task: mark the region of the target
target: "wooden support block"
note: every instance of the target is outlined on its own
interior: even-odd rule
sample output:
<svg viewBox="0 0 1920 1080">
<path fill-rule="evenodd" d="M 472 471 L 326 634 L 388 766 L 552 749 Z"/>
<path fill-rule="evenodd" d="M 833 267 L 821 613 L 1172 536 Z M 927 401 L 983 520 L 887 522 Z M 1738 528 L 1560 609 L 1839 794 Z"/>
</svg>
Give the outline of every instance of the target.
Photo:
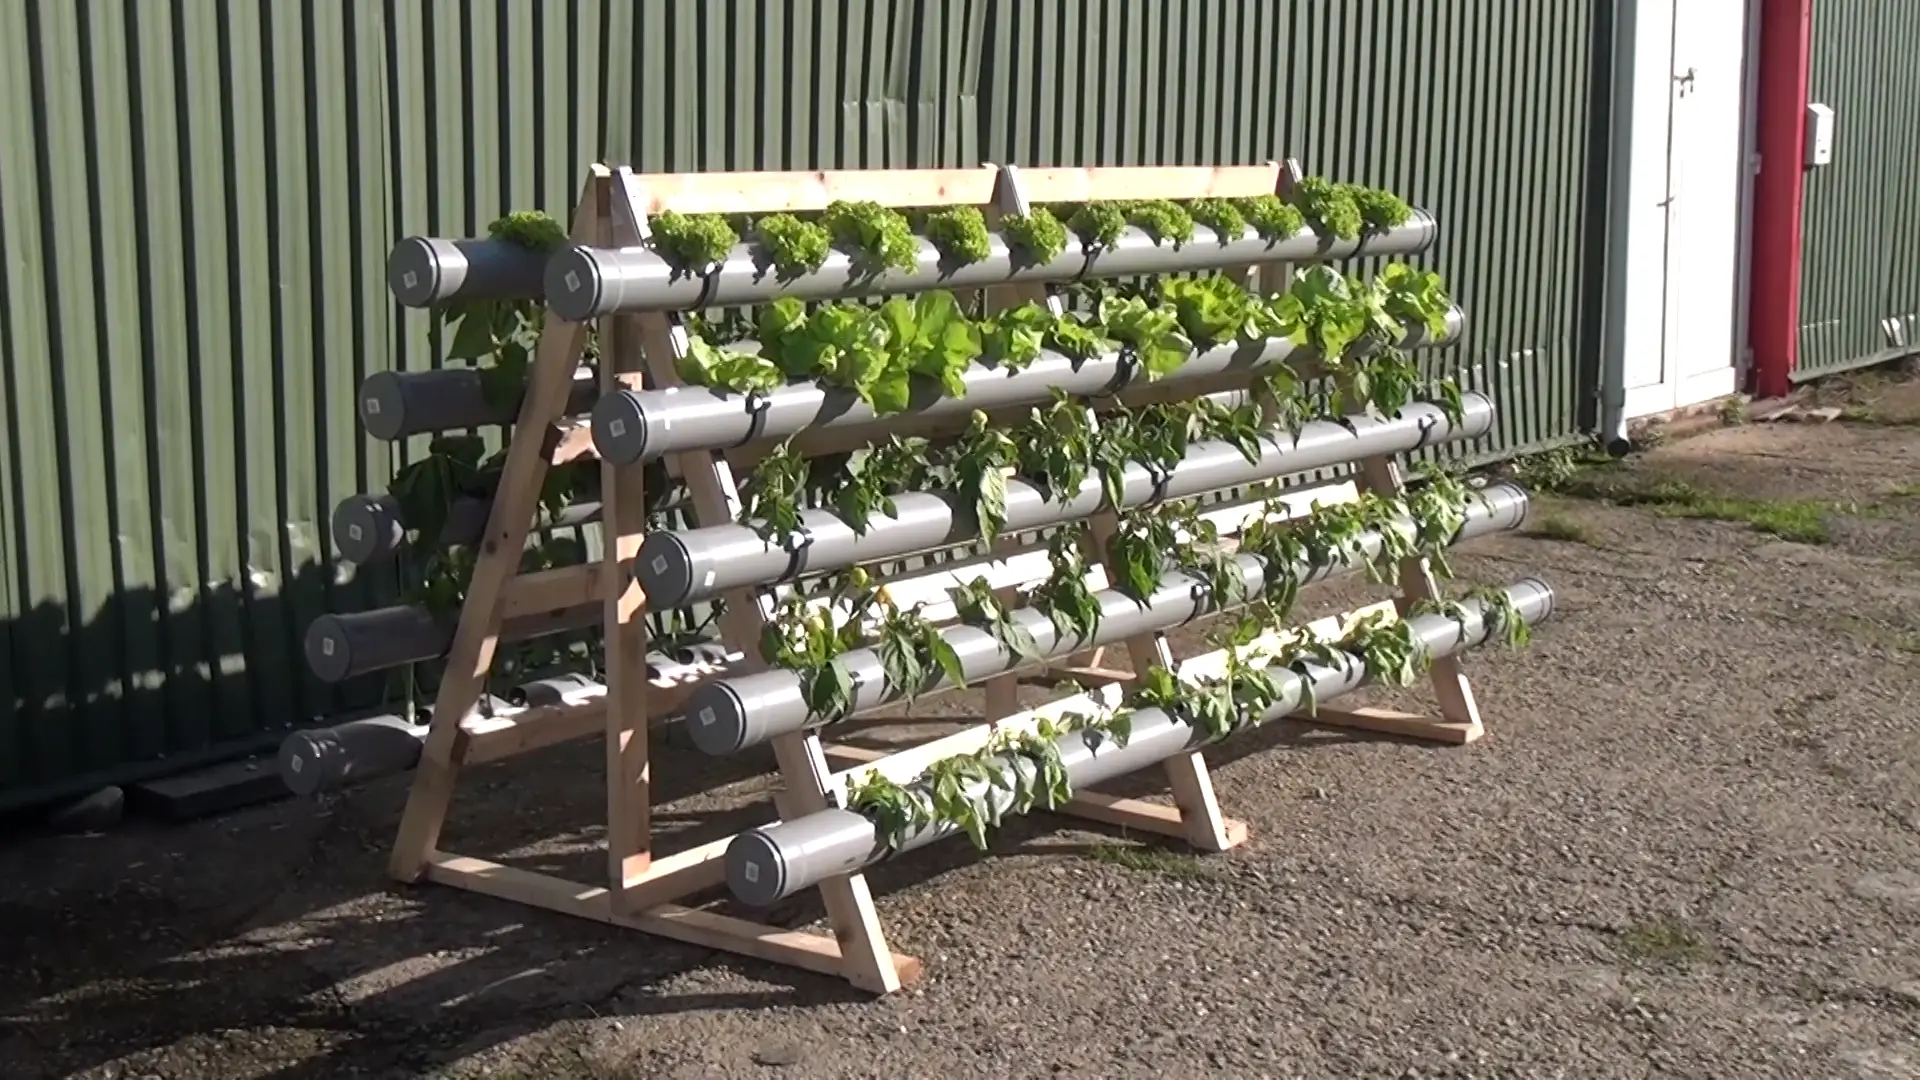
<svg viewBox="0 0 1920 1080">
<path fill-rule="evenodd" d="M 1391 710 L 1367 707 L 1348 709 L 1320 708 L 1311 713 L 1303 711 L 1292 714 L 1290 718 L 1305 724 L 1354 729 L 1392 736 L 1457 745 L 1473 742 L 1482 736 L 1483 730 L 1478 723 L 1467 724 Z"/>
</svg>

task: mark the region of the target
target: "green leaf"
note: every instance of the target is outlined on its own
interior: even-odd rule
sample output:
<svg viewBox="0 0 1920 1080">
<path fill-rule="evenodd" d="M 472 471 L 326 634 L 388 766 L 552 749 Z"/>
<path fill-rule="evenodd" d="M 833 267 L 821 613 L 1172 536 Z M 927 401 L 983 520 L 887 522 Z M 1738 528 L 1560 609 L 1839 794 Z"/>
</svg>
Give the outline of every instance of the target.
<svg viewBox="0 0 1920 1080">
<path fill-rule="evenodd" d="M 478 369 L 483 397 L 491 407 L 501 410 L 514 410 L 524 396 L 529 372 L 529 356 L 526 348 L 517 342 L 511 340 L 501 344 L 493 362 Z"/>
<path fill-rule="evenodd" d="M 473 360 L 492 354 L 497 346 L 495 326 L 502 305 L 495 301 L 476 301 L 459 307 L 458 313 L 446 319 L 446 325 L 458 320 L 455 332 L 445 351 L 445 359 L 452 361 Z"/>
</svg>

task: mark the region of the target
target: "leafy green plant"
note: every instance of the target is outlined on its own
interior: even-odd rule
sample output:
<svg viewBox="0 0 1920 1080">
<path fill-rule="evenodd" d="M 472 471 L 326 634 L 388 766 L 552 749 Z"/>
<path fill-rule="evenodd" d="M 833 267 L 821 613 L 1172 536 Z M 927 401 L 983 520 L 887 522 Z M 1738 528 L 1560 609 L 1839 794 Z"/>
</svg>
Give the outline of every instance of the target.
<svg viewBox="0 0 1920 1080">
<path fill-rule="evenodd" d="M 1167 308 L 1153 306 L 1143 299 L 1136 297 L 1127 299 L 1111 299 L 1102 303 L 1098 313 L 1098 319 L 1105 333 L 1128 347 L 1151 381 L 1176 370 L 1190 358 L 1194 351 L 1193 343 L 1180 331 L 1179 315 Z"/>
<path fill-rule="evenodd" d="M 1109 248 L 1117 242 L 1127 224 L 1124 206 L 1111 202 L 1090 202 L 1075 206 L 1067 216 L 1066 227 L 1078 237 L 1084 247 L 1091 251 Z"/>
<path fill-rule="evenodd" d="M 876 513 L 897 519 L 898 510 L 893 497 L 896 493 L 925 489 L 933 482 L 927 440 L 889 436 L 887 440 L 871 448 L 859 464 L 850 466 L 831 496 L 843 520 L 858 534 L 866 533 Z"/>
<path fill-rule="evenodd" d="M 1404 336 L 1404 325 L 1410 323 L 1424 328 L 1429 337 L 1436 340 L 1444 338 L 1448 329 L 1448 316 L 1452 307 L 1452 299 L 1441 276 L 1431 271 L 1423 271 L 1404 263 L 1396 262 L 1383 267 L 1373 282 L 1373 290 L 1379 297 L 1380 309 L 1391 322 L 1385 337 L 1396 343 Z"/>
<path fill-rule="evenodd" d="M 1369 326 L 1367 304 L 1356 295 L 1352 282 L 1331 267 L 1317 265 L 1297 271 L 1290 289 L 1278 298 L 1275 309 L 1281 323 L 1289 328 L 1289 337 L 1297 345 L 1309 347 L 1325 362 L 1337 364 L 1349 347 L 1359 340 Z"/>
<path fill-rule="evenodd" d="M 1412 217 L 1411 207 L 1398 196 L 1388 191 L 1357 185 L 1343 185 L 1348 196 L 1359 211 L 1365 231 L 1372 233 L 1383 233 L 1403 225 Z"/>
<path fill-rule="evenodd" d="M 767 254 L 778 280 L 788 282 L 818 271 L 824 264 L 831 250 L 832 235 L 827 229 L 816 223 L 804 221 L 789 213 L 776 213 L 758 219 L 753 226 L 755 236 Z"/>
<path fill-rule="evenodd" d="M 1006 519 L 1007 476 L 1018 459 L 1018 448 L 1005 432 L 990 425 L 986 413 L 974 410 L 967 431 L 954 442 L 948 465 L 957 492 L 970 504 L 982 537 L 994 536 L 1004 530 Z"/>
<path fill-rule="evenodd" d="M 1057 320 L 1045 304 L 1030 302 L 1014 306 L 981 322 L 983 352 L 988 361 L 1009 372 L 1024 371 L 1039 357 Z"/>
<path fill-rule="evenodd" d="M 1287 203 L 1276 195 L 1268 194 L 1259 196 L 1234 200 L 1234 204 L 1260 237 L 1270 244 L 1292 238 L 1306 226 L 1305 218 L 1298 208 Z"/>
<path fill-rule="evenodd" d="M 1481 603 L 1481 617 L 1487 626 L 1491 636 L 1501 639 L 1510 648 L 1522 648 L 1531 641 L 1531 629 L 1504 588 L 1482 586 L 1469 590 L 1468 597 Z"/>
<path fill-rule="evenodd" d="M 855 256 L 855 265 L 867 274 L 877 274 L 889 269 L 912 271 L 918 264 L 919 246 L 908 219 L 898 211 L 870 201 L 850 201 L 838 200 L 828 204 L 819 221 L 838 244 Z"/>
<path fill-rule="evenodd" d="M 981 353 L 983 345 L 980 329 L 967 318 L 952 294 L 944 291 L 925 292 L 911 300 L 896 297 L 883 303 L 878 313 L 887 333 L 883 347 L 891 361 L 885 378 L 896 372 L 922 376 L 938 384 L 949 397 L 962 397 L 967 393 L 963 375 Z M 888 401 L 900 400 L 895 412 L 906 407 L 906 402 L 889 395 Z"/>
<path fill-rule="evenodd" d="M 705 272 L 708 268 L 725 260 L 739 241 L 739 235 L 728 223 L 724 215 L 714 214 L 685 215 L 672 211 L 665 211 L 652 217 L 649 222 L 653 246 L 681 272 L 697 274 Z"/>
<path fill-rule="evenodd" d="M 1247 217 L 1233 200 L 1218 198 L 1198 198 L 1188 203 L 1186 209 L 1192 221 L 1208 228 L 1216 234 L 1217 242 L 1224 246 L 1243 237 L 1247 223 Z"/>
<path fill-rule="evenodd" d="M 787 545 L 800 533 L 803 512 L 808 502 L 810 469 L 808 460 L 789 438 L 780 443 L 757 463 L 741 487 L 741 505 L 738 522 L 753 527 L 759 535 L 770 543 Z"/>
<path fill-rule="evenodd" d="M 1012 251 L 1021 254 L 1034 265 L 1048 265 L 1066 250 L 1068 230 L 1050 211 L 1042 207 L 1035 207 L 1026 215 L 1007 215 L 1000 219 L 999 226 Z"/>
<path fill-rule="evenodd" d="M 1185 208 L 1169 200 L 1141 200 L 1126 203 L 1123 210 L 1128 223 L 1140 228 L 1158 244 L 1170 240 L 1176 248 L 1193 239 L 1194 220 Z"/>
<path fill-rule="evenodd" d="M 1166 279 L 1160 285 L 1160 300 L 1172 309 L 1182 331 L 1196 350 L 1204 350 L 1243 339 L 1251 341 L 1282 335 L 1286 328 L 1272 307 L 1222 275 L 1202 278 Z"/>
<path fill-rule="evenodd" d="M 864 572 L 856 570 L 831 583 L 825 595 L 826 603 L 813 603 L 797 592 L 782 598 L 764 627 L 760 647 L 761 657 L 769 664 L 791 670 L 799 676 L 801 694 L 812 717 L 830 721 L 846 717 L 853 704 L 854 682 L 842 655 L 860 645 L 863 616 L 879 594 L 871 587 Z"/>
<path fill-rule="evenodd" d="M 1359 237 L 1363 224 L 1362 214 L 1349 188 L 1320 177 L 1303 177 L 1295 186 L 1292 195 L 1293 204 L 1300 210 L 1307 224 L 1323 237 L 1351 240 Z"/>
<path fill-rule="evenodd" d="M 1011 655 L 1025 661 L 1036 661 L 1044 659 L 1035 639 L 1011 614 L 984 577 L 976 577 L 968 583 L 949 589 L 961 623 L 983 631 Z"/>
<path fill-rule="evenodd" d="M 1361 659 L 1370 680 L 1392 686 L 1408 686 L 1425 674 L 1430 665 L 1430 659 L 1424 647 L 1412 632 L 1410 625 L 1396 616 L 1385 612 L 1375 612 L 1355 621 L 1342 638 L 1339 647 L 1344 651 Z"/>
<path fill-rule="evenodd" d="M 1102 608 L 1086 581 L 1089 569 L 1074 530 L 1062 530 L 1054 534 L 1048 545 L 1050 577 L 1027 591 L 1027 602 L 1046 614 L 1054 626 L 1058 641 L 1087 642 L 1097 637 L 1102 618 Z"/>
<path fill-rule="evenodd" d="M 1097 448 L 1105 445 L 1095 427 L 1092 410 L 1056 388 L 1049 406 L 1031 409 L 1028 417 L 1014 432 L 1018 470 L 1022 477 L 1053 501 L 1066 501 L 1076 497 L 1093 467 Z M 1119 495 L 1110 489 L 1110 497 L 1117 502 Z"/>
<path fill-rule="evenodd" d="M 714 388 L 736 393 L 764 392 L 786 384 L 786 375 L 774 362 L 763 356 L 714 346 L 701 337 L 689 335 L 688 353 L 676 362 L 676 370 L 682 380 L 690 385 Z"/>
<path fill-rule="evenodd" d="M 541 211 L 522 210 L 511 212 L 488 224 L 488 233 L 491 238 L 511 243 L 536 251 L 552 252 L 567 242 L 567 231 L 553 216 Z"/>
<path fill-rule="evenodd" d="M 942 255 L 943 261 L 954 267 L 967 266 L 984 260 L 991 254 L 990 239 L 984 216 L 978 208 L 970 206 L 958 206 L 938 210 L 928 216 L 925 227 L 928 239 Z"/>
<path fill-rule="evenodd" d="M 965 685 L 964 671 L 958 655 L 936 627 L 920 614 L 923 605 L 902 609 L 885 600 L 878 635 L 880 660 L 889 684 L 907 700 L 914 700 L 941 676 L 955 686 Z"/>
</svg>

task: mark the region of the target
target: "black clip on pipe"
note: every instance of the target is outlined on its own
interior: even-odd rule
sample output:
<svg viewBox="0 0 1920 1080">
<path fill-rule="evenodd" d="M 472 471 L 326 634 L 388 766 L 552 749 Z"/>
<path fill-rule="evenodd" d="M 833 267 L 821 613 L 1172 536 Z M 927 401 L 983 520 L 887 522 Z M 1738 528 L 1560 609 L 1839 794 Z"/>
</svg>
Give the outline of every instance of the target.
<svg viewBox="0 0 1920 1080">
<path fill-rule="evenodd" d="M 814 541 L 814 533 L 803 521 L 797 527 L 780 538 L 779 546 L 789 553 L 789 561 L 787 569 L 783 575 L 783 580 L 794 580 L 804 573 L 806 565 L 806 557 Z"/>
<path fill-rule="evenodd" d="M 1131 345 L 1123 345 L 1119 351 L 1114 378 L 1095 396 L 1109 397 L 1116 396 L 1133 382 L 1139 373 L 1141 366 L 1137 352 Z"/>
<path fill-rule="evenodd" d="M 770 409 L 771 399 L 760 390 L 750 390 L 745 397 L 743 406 L 748 414 L 750 421 L 748 432 L 738 445 L 745 445 L 760 439 L 765 431 L 766 417 Z"/>
<path fill-rule="evenodd" d="M 713 298 L 718 289 L 717 271 L 724 267 L 724 262 L 710 262 L 698 275 L 702 283 L 702 290 L 699 297 L 690 307 L 695 310 L 703 310 L 713 305 Z"/>
</svg>

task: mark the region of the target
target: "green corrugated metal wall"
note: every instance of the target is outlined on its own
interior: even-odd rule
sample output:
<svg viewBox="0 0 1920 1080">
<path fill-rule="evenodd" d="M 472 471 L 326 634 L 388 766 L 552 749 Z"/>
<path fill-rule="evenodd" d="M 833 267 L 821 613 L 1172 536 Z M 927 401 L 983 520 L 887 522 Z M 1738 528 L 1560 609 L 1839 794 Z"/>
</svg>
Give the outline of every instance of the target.
<svg viewBox="0 0 1920 1080">
<path fill-rule="evenodd" d="M 1920 184 L 1920 12 L 1920 3 L 1875 0 L 1824 0 L 1814 5 L 1809 100 L 1829 105 L 1836 113 L 1832 163 L 1807 172 L 1803 223 L 1801 322 L 1795 377 L 1816 377 L 1920 351 Z"/>
<path fill-rule="evenodd" d="M 504 209 L 538 205 L 563 215 L 585 164 L 599 157 L 652 170 L 1019 164 L 1247 163 L 1289 152 L 1318 172 L 1391 187 L 1438 213 L 1445 238 L 1429 261 L 1448 273 L 1474 319 L 1468 383 L 1493 391 L 1503 408 L 1499 431 L 1476 452 L 1503 453 L 1569 436 L 1578 406 L 1590 101 L 1606 99 L 1589 50 L 1605 0 L 787 0 L 428 0 L 73 2 L 0 5 L 0 340 L 6 344 L 4 461 L 0 463 L 0 583 L 7 609 L 0 673 L 0 803 L 269 742 L 287 725 L 347 704 L 305 674 L 298 647 L 305 624 L 322 610 L 368 605 L 380 589 L 328 564 L 327 518 L 337 498 L 385 484 L 391 455 L 356 430 L 352 391 L 369 370 L 432 364 L 422 316 L 397 312 L 381 282 L 386 247 L 400 234 L 473 234 Z"/>
</svg>

